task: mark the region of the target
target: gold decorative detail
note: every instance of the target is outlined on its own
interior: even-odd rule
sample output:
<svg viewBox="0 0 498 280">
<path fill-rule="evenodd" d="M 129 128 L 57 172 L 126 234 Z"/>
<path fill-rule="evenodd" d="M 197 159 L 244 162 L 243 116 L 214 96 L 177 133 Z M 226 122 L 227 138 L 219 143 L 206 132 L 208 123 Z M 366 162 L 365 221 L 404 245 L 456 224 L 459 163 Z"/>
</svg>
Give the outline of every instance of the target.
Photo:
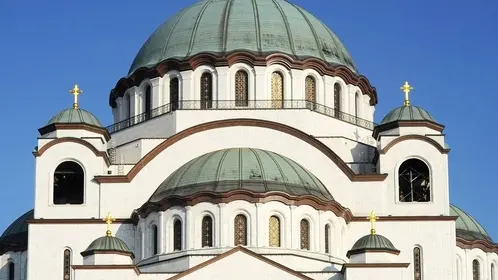
<svg viewBox="0 0 498 280">
<path fill-rule="evenodd" d="M 247 244 L 247 218 L 243 215 L 240 214 L 235 217 L 234 224 L 234 244 L 235 246 L 240 245 L 246 246 Z"/>
<path fill-rule="evenodd" d="M 235 77 L 235 98 L 236 102 L 235 106 L 239 107 L 240 106 L 248 106 L 248 75 L 246 71 L 242 70 L 236 72 Z"/>
<path fill-rule="evenodd" d="M 473 280 L 480 280 L 480 265 L 479 261 L 475 259 L 474 261 L 473 259 L 472 266 Z"/>
<path fill-rule="evenodd" d="M 78 109 L 78 95 L 82 94 L 83 92 L 78 86 L 76 83 L 73 88 L 73 89 L 70 90 L 69 93 L 73 94 L 74 98 L 73 107 L 74 109 Z"/>
<path fill-rule="evenodd" d="M 309 223 L 306 219 L 302 219 L 300 223 L 300 248 L 304 250 L 308 250 L 310 249 L 309 234 Z"/>
<path fill-rule="evenodd" d="M 329 243 L 330 235 L 330 225 L 328 224 L 326 225 L 325 226 L 325 253 L 327 253 L 328 254 L 330 250 L 329 251 L 330 241 Z"/>
<path fill-rule="evenodd" d="M 378 220 L 378 219 L 377 215 L 376 217 L 374 211 L 371 211 L 369 216 L 368 217 L 369 220 L 371 224 L 371 231 L 370 231 L 372 235 L 375 235 L 376 234 L 375 225 L 376 220 Z"/>
<path fill-rule="evenodd" d="M 112 234 L 111 229 L 110 231 L 111 225 L 115 220 L 110 214 L 109 212 L 106 217 L 102 220 L 105 222 L 106 222 L 107 226 L 106 236 L 111 236 Z"/>
<path fill-rule="evenodd" d="M 283 91 L 284 91 L 283 82 L 283 77 L 281 73 L 277 72 L 273 72 L 271 76 L 271 92 L 272 108 L 283 108 L 283 100 L 284 96 Z"/>
<path fill-rule="evenodd" d="M 275 216 L 271 216 L 269 220 L 269 246 L 272 247 L 280 247 L 280 222 L 279 218 Z"/>
<path fill-rule="evenodd" d="M 201 99 L 200 97 L 201 103 L 201 109 L 211 109 L 212 107 L 213 91 L 212 74 L 207 72 L 202 74 L 201 79 L 201 84 L 200 86 L 201 90 L 200 95 L 201 93 Z"/>
<path fill-rule="evenodd" d="M 338 118 L 340 117 L 341 105 L 341 87 L 339 83 L 335 83 L 334 86 L 334 109 L 335 117 Z"/>
<path fill-rule="evenodd" d="M 175 251 L 179 251 L 182 250 L 182 223 L 180 220 L 176 220 L 174 223 L 174 237 L 173 235 L 174 243 L 174 249 Z"/>
<path fill-rule="evenodd" d="M 410 106 L 409 95 L 409 94 L 414 88 L 410 85 L 409 85 L 408 81 L 405 81 L 405 84 L 400 88 L 405 94 L 405 98 L 404 105 L 406 106 Z"/>
<path fill-rule="evenodd" d="M 63 280 L 70 280 L 71 272 L 71 252 L 69 249 L 65 249 L 64 251 L 63 264 Z"/>
<path fill-rule="evenodd" d="M 414 280 L 420 280 L 422 279 L 421 266 L 421 251 L 419 247 L 415 247 L 413 251 L 414 265 Z"/>
<path fill-rule="evenodd" d="M 311 76 L 307 76 L 305 80 L 305 100 L 310 102 L 315 103 L 316 101 L 316 83 L 315 79 Z"/>
</svg>

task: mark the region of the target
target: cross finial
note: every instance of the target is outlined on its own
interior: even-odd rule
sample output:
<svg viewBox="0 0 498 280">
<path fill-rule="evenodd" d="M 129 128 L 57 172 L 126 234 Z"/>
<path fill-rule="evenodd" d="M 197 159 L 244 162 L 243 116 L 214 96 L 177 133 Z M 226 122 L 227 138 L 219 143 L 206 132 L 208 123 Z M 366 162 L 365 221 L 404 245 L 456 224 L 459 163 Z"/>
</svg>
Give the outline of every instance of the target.
<svg viewBox="0 0 498 280">
<path fill-rule="evenodd" d="M 375 214 L 374 211 L 371 211 L 369 216 L 368 217 L 368 218 L 371 223 L 371 231 L 370 231 L 372 235 L 375 235 L 376 234 L 375 225 L 376 220 L 378 220 L 378 218 Z"/>
<path fill-rule="evenodd" d="M 73 108 L 76 109 L 78 109 L 78 95 L 83 93 L 83 91 L 79 88 L 77 84 L 75 84 L 73 88 L 73 89 L 70 90 L 69 93 L 73 94 L 74 98 Z"/>
<path fill-rule="evenodd" d="M 405 84 L 400 88 L 405 94 L 405 98 L 404 105 L 406 106 L 410 106 L 409 95 L 409 94 L 414 88 L 410 85 L 409 85 L 408 81 L 405 81 Z"/>
<path fill-rule="evenodd" d="M 106 217 L 102 220 L 105 222 L 106 222 L 107 226 L 106 236 L 111 236 L 112 234 L 111 229 L 110 231 L 110 227 L 112 223 L 112 222 L 116 221 L 115 220 L 110 214 L 109 212 Z"/>
</svg>

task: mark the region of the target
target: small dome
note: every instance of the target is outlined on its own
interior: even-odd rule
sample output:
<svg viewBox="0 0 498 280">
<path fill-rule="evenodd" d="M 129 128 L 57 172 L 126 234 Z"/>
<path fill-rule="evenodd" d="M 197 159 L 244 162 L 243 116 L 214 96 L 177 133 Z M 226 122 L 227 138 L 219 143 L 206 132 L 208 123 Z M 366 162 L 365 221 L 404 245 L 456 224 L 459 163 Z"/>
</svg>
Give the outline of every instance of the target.
<svg viewBox="0 0 498 280">
<path fill-rule="evenodd" d="M 30 210 L 15 220 L 3 233 L 0 237 L 0 255 L 10 250 L 15 251 L 23 251 L 27 249 L 28 239 L 28 227 L 27 220 L 33 219 L 34 215 L 34 210 Z"/>
<path fill-rule="evenodd" d="M 419 107 L 415 106 L 400 106 L 387 114 L 381 122 L 381 124 L 384 124 L 396 121 L 425 121 L 436 122 L 434 118 L 425 110 Z"/>
<path fill-rule="evenodd" d="M 142 67 L 153 67 L 164 60 L 172 58 L 183 59 L 203 52 L 222 55 L 238 50 L 248 51 L 256 55 L 268 55 L 274 53 L 284 53 L 302 59 L 309 57 L 314 57 L 335 65 L 344 65 L 356 73 L 356 68 L 352 59 L 348 52 L 337 36 L 322 22 L 310 13 L 286 0 L 219 0 L 215 1 L 201 0 L 171 16 L 149 37 L 140 50 L 132 63 L 129 74 Z"/>
<path fill-rule="evenodd" d="M 129 254 L 134 259 L 134 254 L 130 250 L 124 241 L 116 237 L 110 236 L 104 236 L 95 240 L 90 244 L 86 250 L 81 253 L 83 257 L 87 256 L 92 255 L 99 252 L 116 252 L 120 253 Z"/>
<path fill-rule="evenodd" d="M 369 234 L 361 238 L 355 243 L 350 251 L 348 251 L 347 256 L 363 253 L 366 251 L 374 252 L 375 251 L 385 252 L 389 252 L 397 254 L 401 251 L 395 248 L 391 241 L 387 238 L 381 235 L 375 234 Z"/>
<path fill-rule="evenodd" d="M 470 215 L 454 205 L 450 205 L 450 215 L 458 217 L 456 221 L 456 236 L 465 240 L 470 241 L 481 240 L 485 240 L 491 242 L 493 242 L 485 229 Z"/>
<path fill-rule="evenodd" d="M 249 148 L 225 149 L 205 154 L 190 161 L 171 174 L 158 188 L 149 200 L 151 202 L 158 202 L 168 197 L 175 196 L 189 196 L 199 192 L 218 193 L 225 193 L 237 190 L 244 190 L 256 193 L 281 192 L 294 196 L 311 195 L 323 201 L 334 201 L 332 196 L 318 178 L 301 166 L 287 157 L 268 151 Z"/>
<path fill-rule="evenodd" d="M 81 109 L 70 108 L 62 111 L 50 119 L 47 125 L 54 124 L 86 124 L 99 127 L 103 127 L 102 126 L 98 119 L 91 113 L 85 110 Z"/>
</svg>

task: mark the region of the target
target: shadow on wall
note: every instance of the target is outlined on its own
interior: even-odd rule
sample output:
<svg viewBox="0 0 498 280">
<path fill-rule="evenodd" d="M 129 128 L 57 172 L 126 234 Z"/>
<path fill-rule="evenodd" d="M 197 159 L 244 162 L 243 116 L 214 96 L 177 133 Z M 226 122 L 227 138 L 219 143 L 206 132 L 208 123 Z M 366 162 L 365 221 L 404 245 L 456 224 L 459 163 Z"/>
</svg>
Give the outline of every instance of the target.
<svg viewBox="0 0 498 280">
<path fill-rule="evenodd" d="M 371 137 L 367 137 L 361 138 L 357 137 L 357 142 L 353 142 L 355 146 L 350 150 L 352 158 L 352 162 L 347 163 L 353 171 L 357 174 L 371 174 L 376 173 L 376 169 L 373 163 L 373 159 L 375 155 L 375 149 L 376 151 L 375 142 Z"/>
<path fill-rule="evenodd" d="M 14 277 L 16 276 L 14 275 L 15 269 L 15 265 L 12 260 L 9 260 L 7 263 L 3 264 L 0 268 L 0 279 L 10 280 L 15 279 Z"/>
</svg>

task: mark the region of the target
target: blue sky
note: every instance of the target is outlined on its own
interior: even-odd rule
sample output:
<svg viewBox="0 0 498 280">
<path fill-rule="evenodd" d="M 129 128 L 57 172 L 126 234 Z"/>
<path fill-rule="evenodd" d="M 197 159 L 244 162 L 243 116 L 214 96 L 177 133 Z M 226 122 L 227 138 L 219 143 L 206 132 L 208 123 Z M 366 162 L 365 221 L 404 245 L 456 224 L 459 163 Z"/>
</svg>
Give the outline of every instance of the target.
<svg viewBox="0 0 498 280">
<path fill-rule="evenodd" d="M 495 217 L 498 192 L 495 176 L 498 154 L 495 144 L 498 136 L 496 115 L 498 67 L 498 2 L 491 0 L 464 1 L 460 0 L 424 0 L 410 1 L 388 0 L 378 1 L 288 0 L 303 7 L 324 21 L 341 39 L 353 57 L 359 69 L 378 90 L 379 100 L 375 117 L 378 122 L 391 109 L 402 104 L 404 95 L 398 89 L 406 79 L 416 88 L 411 96 L 412 104 L 421 106 L 433 114 L 438 121 L 446 126 L 447 141 L 452 149 L 449 156 L 451 201 L 470 213 L 482 223 L 494 239 L 498 241 L 498 224 Z M 0 76 L 2 95 L 0 106 L 4 125 L 0 145 L 3 159 L 0 163 L 1 193 L 0 212 L 0 232 L 17 217 L 33 207 L 35 160 L 31 153 L 39 135 L 37 131 L 57 112 L 71 106 L 72 98 L 67 92 L 76 81 L 86 91 L 80 99 L 82 107 L 96 114 L 105 125 L 112 124 L 111 111 L 108 105 L 108 94 L 120 77 L 125 76 L 134 57 L 145 40 L 159 25 L 175 12 L 196 0 L 106 1 L 30 0 L 24 1 L 0 1 Z"/>
</svg>

